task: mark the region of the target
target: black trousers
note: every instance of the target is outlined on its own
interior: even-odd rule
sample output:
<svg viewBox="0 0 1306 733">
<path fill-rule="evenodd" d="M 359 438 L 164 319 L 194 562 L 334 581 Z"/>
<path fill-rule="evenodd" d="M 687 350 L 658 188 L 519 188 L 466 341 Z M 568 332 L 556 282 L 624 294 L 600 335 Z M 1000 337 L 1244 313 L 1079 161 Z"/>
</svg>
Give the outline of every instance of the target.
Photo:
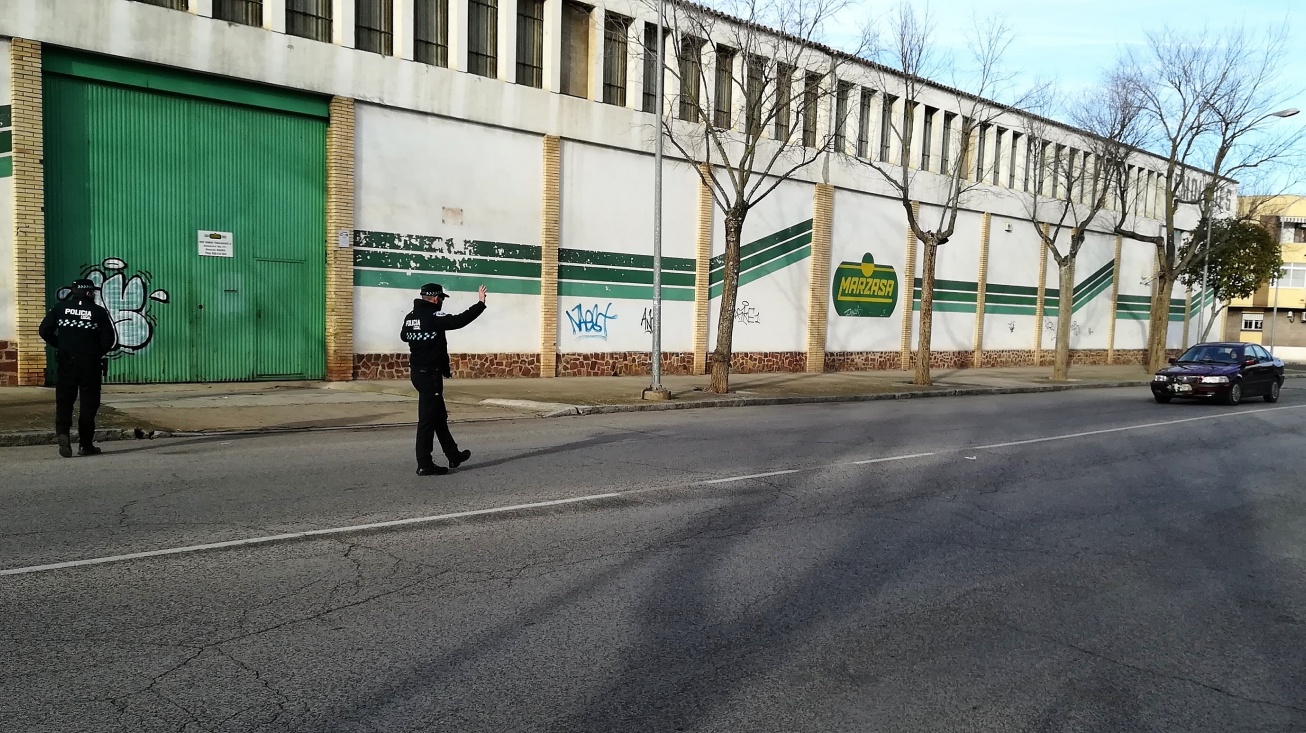
<svg viewBox="0 0 1306 733">
<path fill-rule="evenodd" d="M 78 358 L 61 355 L 57 357 L 58 377 L 56 388 L 56 406 L 55 429 L 58 435 L 70 434 L 75 401 L 80 397 L 81 404 L 78 425 L 80 447 L 90 447 L 94 440 L 96 416 L 101 404 L 101 360 L 92 358 Z"/>
<path fill-rule="evenodd" d="M 447 459 L 451 460 L 459 454 L 459 448 L 449 429 L 447 408 L 443 396 L 443 377 L 435 367 L 414 367 L 411 371 L 411 382 L 419 393 L 418 422 L 416 437 L 416 456 L 419 466 L 433 463 L 433 449 L 434 439 L 438 438 L 441 449 Z"/>
</svg>

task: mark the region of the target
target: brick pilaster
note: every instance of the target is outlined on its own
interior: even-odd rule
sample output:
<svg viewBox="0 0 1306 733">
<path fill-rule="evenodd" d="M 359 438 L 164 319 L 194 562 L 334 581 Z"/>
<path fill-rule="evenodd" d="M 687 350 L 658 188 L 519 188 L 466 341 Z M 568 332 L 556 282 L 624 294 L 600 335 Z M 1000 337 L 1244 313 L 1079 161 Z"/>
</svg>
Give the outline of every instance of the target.
<svg viewBox="0 0 1306 733">
<path fill-rule="evenodd" d="M 901 353 L 901 368 L 906 371 L 912 368 L 912 329 L 914 294 L 914 284 L 918 242 L 914 231 L 909 224 L 907 233 L 906 254 L 902 287 L 899 289 L 902 295 L 903 311 L 903 318 L 900 349 Z M 919 221 L 920 202 L 912 202 L 913 216 Z"/>
<path fill-rule="evenodd" d="M 1112 282 L 1108 339 L 1108 347 L 1107 364 L 1114 364 L 1117 307 L 1120 279 L 1122 244 L 1123 238 L 1119 234 L 1116 238 Z"/>
<path fill-rule="evenodd" d="M 695 313 L 693 347 L 694 362 L 693 366 L 694 374 L 701 375 L 707 373 L 707 361 L 710 306 L 710 290 L 709 286 L 712 231 L 714 204 L 712 193 L 704 179 L 711 173 L 702 165 L 700 169 L 695 279 Z"/>
<path fill-rule="evenodd" d="M 42 51 L 40 43 L 14 38 L 11 44 L 12 152 L 14 198 L 14 267 L 17 319 L 18 381 L 20 385 L 42 385 L 45 379 L 46 351 L 37 331 L 44 316 L 46 300 L 44 208 Z"/>
<path fill-rule="evenodd" d="M 824 371 L 826 343 L 832 249 L 832 236 L 834 189 L 831 184 L 819 184 L 815 187 L 813 211 L 813 229 L 811 246 L 807 340 L 807 372 L 820 373 Z"/>
<path fill-rule="evenodd" d="M 1034 337 L 1034 366 L 1042 366 L 1042 348 L 1044 325 L 1045 303 L 1047 271 L 1047 263 L 1049 250 L 1045 239 L 1041 239 L 1039 249 L 1040 255 L 1035 318 L 1036 322 Z M 1042 225 L 1044 237 L 1048 236 L 1049 227 L 1046 223 Z"/>
<path fill-rule="evenodd" d="M 557 341 L 559 308 L 558 295 L 558 257 L 560 230 L 561 142 L 558 136 L 544 136 L 543 141 L 543 166 L 540 306 L 541 310 L 540 359 L 542 377 L 554 377 L 557 373 Z"/>
<path fill-rule="evenodd" d="M 326 380 L 331 381 L 348 381 L 353 377 L 354 349 L 353 259 L 352 254 L 355 196 L 355 104 L 353 98 L 335 97 L 331 99 L 327 141 L 326 312 Z"/>
<path fill-rule="evenodd" d="M 983 341 L 985 326 L 986 289 L 992 218 L 991 213 L 985 213 L 982 218 L 980 242 L 980 253 L 978 266 L 976 308 L 976 318 L 974 334 L 974 350 L 973 363 L 977 367 L 983 363 Z"/>
</svg>

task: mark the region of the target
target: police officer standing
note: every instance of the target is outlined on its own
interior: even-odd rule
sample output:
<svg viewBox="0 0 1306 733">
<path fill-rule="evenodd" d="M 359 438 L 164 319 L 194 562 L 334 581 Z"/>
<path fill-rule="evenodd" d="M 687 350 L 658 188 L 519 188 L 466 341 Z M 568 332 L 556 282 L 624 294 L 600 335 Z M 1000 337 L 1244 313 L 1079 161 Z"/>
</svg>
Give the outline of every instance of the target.
<svg viewBox="0 0 1306 733">
<path fill-rule="evenodd" d="M 108 312 L 94 302 L 95 283 L 87 279 L 74 280 L 69 298 L 49 310 L 39 328 L 39 335 L 56 353 L 57 371 L 55 428 L 61 457 L 68 458 L 72 456 L 70 433 L 75 402 L 80 394 L 81 406 L 78 427 L 80 456 L 98 455 L 101 450 L 93 445 L 96 415 L 100 406 L 102 367 L 103 358 L 114 348 L 116 340 L 115 330 Z"/>
<path fill-rule="evenodd" d="M 445 314 L 441 307 L 447 296 L 440 284 L 428 283 L 421 288 L 419 299 L 414 300 L 413 310 L 406 316 L 400 338 L 410 346 L 410 373 L 412 383 L 419 393 L 419 413 L 416 440 L 417 474 L 423 476 L 448 474 L 449 469 L 456 468 L 469 459 L 471 454 L 470 450 L 460 450 L 449 429 L 447 410 L 443 396 L 443 380 L 452 376 L 445 332 L 462 328 L 474 321 L 485 310 L 486 286 L 481 286 L 478 291 L 479 301 L 462 313 L 455 315 Z M 433 442 L 436 437 L 449 463 L 448 469 L 433 462 Z"/>
</svg>

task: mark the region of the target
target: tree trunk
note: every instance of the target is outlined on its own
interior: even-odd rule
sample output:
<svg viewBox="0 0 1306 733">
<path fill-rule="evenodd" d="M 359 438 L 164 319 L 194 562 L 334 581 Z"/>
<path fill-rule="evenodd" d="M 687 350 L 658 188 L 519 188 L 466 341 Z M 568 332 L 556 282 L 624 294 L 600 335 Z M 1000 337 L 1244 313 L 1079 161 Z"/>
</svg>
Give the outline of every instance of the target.
<svg viewBox="0 0 1306 733">
<path fill-rule="evenodd" d="M 1199 338 L 1199 342 L 1204 342 L 1208 340 L 1210 332 L 1217 318 L 1224 310 L 1228 303 L 1224 303 L 1211 313 L 1209 318 L 1206 319 L 1202 333 Z"/>
<path fill-rule="evenodd" d="M 1166 365 L 1166 351 L 1168 335 L 1169 313 L 1172 282 L 1166 268 L 1162 267 L 1158 271 L 1151 303 L 1151 311 L 1149 315 L 1147 369 L 1154 372 Z"/>
<path fill-rule="evenodd" d="M 1075 258 L 1067 256 L 1059 266 L 1059 299 L 1053 374 L 1053 381 L 1063 381 L 1069 378 L 1070 361 L 1071 333 L 1073 313 Z"/>
<path fill-rule="evenodd" d="M 923 241 L 924 249 L 922 271 L 922 287 L 917 356 L 913 381 L 917 385 L 932 385 L 930 370 L 933 302 L 932 303 L 938 245 L 931 238 Z M 914 287 L 913 283 L 907 283 L 906 287 Z"/>
<path fill-rule="evenodd" d="M 720 307 L 716 337 L 716 346 L 712 356 L 710 390 L 714 393 L 725 394 L 729 391 L 729 381 L 732 351 L 733 330 L 739 279 L 741 237 L 746 213 L 728 212 L 725 218 L 725 254 Z"/>
</svg>

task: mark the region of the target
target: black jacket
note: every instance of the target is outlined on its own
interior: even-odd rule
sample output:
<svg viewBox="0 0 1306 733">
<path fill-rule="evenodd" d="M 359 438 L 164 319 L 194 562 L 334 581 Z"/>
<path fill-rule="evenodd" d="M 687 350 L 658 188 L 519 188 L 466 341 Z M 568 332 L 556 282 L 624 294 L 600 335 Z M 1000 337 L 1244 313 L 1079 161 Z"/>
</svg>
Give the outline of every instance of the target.
<svg viewBox="0 0 1306 733">
<path fill-rule="evenodd" d="M 416 298 L 413 310 L 406 316 L 401 331 L 401 339 L 411 347 L 410 366 L 415 367 L 435 367 L 443 377 L 451 377 L 450 363 L 445 332 L 462 328 L 474 321 L 486 308 L 485 304 L 478 302 L 462 313 L 456 315 L 444 314 L 435 304 Z"/>
<path fill-rule="evenodd" d="M 116 333 L 111 319 L 107 311 L 88 298 L 79 298 L 74 296 L 50 309 L 40 325 L 39 334 L 43 341 L 56 350 L 57 356 L 84 359 L 102 359 L 116 344 Z"/>
</svg>

